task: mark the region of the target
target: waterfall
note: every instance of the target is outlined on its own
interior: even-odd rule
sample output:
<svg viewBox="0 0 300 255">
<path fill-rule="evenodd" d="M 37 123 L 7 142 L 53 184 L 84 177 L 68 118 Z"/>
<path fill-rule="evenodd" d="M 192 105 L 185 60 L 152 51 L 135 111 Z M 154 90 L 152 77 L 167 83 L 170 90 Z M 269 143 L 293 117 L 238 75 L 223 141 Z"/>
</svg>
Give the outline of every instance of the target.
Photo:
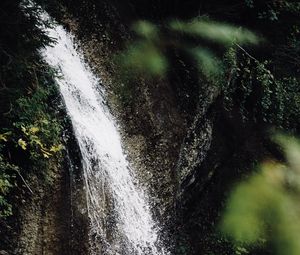
<svg viewBox="0 0 300 255">
<path fill-rule="evenodd" d="M 54 24 L 51 28 L 43 28 L 51 38 L 55 38 L 56 42 L 51 46 L 44 48 L 41 53 L 45 61 L 56 69 L 59 74 L 56 81 L 65 104 L 67 112 L 71 120 L 75 136 L 79 145 L 82 157 L 82 164 L 87 204 L 87 211 L 90 223 L 89 235 L 91 250 L 90 254 L 127 255 L 147 255 L 170 254 L 159 242 L 159 229 L 151 214 L 151 208 L 146 194 L 137 184 L 133 170 L 130 166 L 122 149 L 121 139 L 116 122 L 105 103 L 105 91 L 101 84 L 101 80 L 94 75 L 84 60 L 83 55 L 77 50 L 78 46 L 74 41 L 72 34 L 68 33 L 61 25 Z M 40 19 L 50 20 L 49 14 L 44 13 Z"/>
</svg>

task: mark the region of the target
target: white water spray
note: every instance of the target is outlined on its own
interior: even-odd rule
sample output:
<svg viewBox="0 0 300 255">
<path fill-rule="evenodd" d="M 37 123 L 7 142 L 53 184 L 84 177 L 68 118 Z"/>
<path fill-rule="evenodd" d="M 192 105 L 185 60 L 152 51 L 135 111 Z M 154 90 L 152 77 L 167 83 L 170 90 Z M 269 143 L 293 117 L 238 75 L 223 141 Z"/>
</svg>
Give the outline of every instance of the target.
<svg viewBox="0 0 300 255">
<path fill-rule="evenodd" d="M 151 215 L 149 204 L 143 191 L 135 185 L 136 181 L 122 149 L 120 136 L 115 122 L 104 102 L 104 91 L 101 87 L 101 81 L 95 77 L 84 61 L 82 56 L 78 51 L 72 36 L 59 25 L 56 25 L 52 28 L 45 28 L 50 37 L 54 38 L 58 41 L 51 47 L 47 47 L 41 52 L 46 62 L 57 69 L 61 75 L 57 80 L 61 94 L 64 100 L 68 114 L 71 119 L 75 135 L 81 150 L 88 212 L 90 223 L 91 254 L 130 255 L 153 255 L 170 254 L 160 245 L 157 227 Z M 42 19 L 50 19 L 48 15 L 44 14 Z M 93 247 L 98 246 L 102 248 Z"/>
</svg>

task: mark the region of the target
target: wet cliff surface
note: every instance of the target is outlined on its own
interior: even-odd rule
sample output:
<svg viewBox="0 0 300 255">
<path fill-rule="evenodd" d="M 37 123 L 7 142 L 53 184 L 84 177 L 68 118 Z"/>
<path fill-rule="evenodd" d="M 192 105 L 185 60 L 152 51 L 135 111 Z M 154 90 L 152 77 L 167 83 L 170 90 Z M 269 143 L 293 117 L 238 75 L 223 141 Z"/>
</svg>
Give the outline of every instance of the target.
<svg viewBox="0 0 300 255">
<path fill-rule="evenodd" d="M 222 180 L 215 174 L 223 161 L 228 160 L 228 155 L 235 154 L 226 147 L 233 142 L 230 132 L 226 132 L 226 125 L 217 113 L 221 108 L 219 90 L 204 84 L 201 89 L 188 69 L 179 64 L 171 79 L 147 81 L 140 78 L 136 84 L 134 101 L 124 106 L 119 100 L 114 77 L 117 76 L 117 69 L 113 64 L 112 57 L 122 49 L 122 45 L 130 36 L 130 23 L 127 19 L 127 14 L 123 17 L 119 6 L 111 3 L 102 2 L 96 6 L 83 4 L 81 8 L 74 8 L 72 13 L 72 6 L 67 6 L 65 15 L 58 18 L 72 31 L 76 34 L 85 55 L 94 72 L 101 78 L 109 96 L 109 105 L 120 122 L 123 132 L 124 146 L 130 161 L 134 166 L 141 181 L 150 191 L 154 206 L 154 214 L 164 223 L 164 230 L 171 237 L 165 241 L 172 246 L 173 253 L 196 254 L 201 250 L 205 254 L 214 247 L 217 240 L 212 227 L 212 222 L 216 224 L 224 196 L 225 186 L 230 178 Z M 223 139 L 221 147 L 219 138 Z M 229 138 L 223 138 L 223 133 Z M 211 189 L 207 197 L 208 189 Z M 204 252 L 205 246 L 208 250 Z"/>
<path fill-rule="evenodd" d="M 173 16 L 185 19 L 208 13 L 216 18 L 251 27 L 258 27 L 253 18 L 244 21 L 242 13 L 254 15 L 255 10 L 247 11 L 246 6 L 237 10 L 237 1 L 229 1 L 221 4 L 213 2 L 200 4 L 190 0 L 183 9 L 178 1 L 163 4 L 156 1 L 128 1 L 120 3 L 119 1 L 67 1 L 48 1 L 44 6 L 57 21 L 73 32 L 87 61 L 96 75 L 100 77 L 107 94 L 108 106 L 119 124 L 125 150 L 129 161 L 134 167 L 142 186 L 149 190 L 155 217 L 163 223 L 164 240 L 174 254 L 232 254 L 232 248 L 228 241 L 219 234 L 217 227 L 229 192 L 232 186 L 251 171 L 256 163 L 275 152 L 267 132 L 270 126 L 282 126 L 273 122 L 272 116 L 267 115 L 268 121 L 262 121 L 259 110 L 255 104 L 256 96 L 243 105 L 239 104 L 243 99 L 243 91 L 238 91 L 231 97 L 234 107 L 228 107 L 225 90 L 212 85 L 187 64 L 183 65 L 181 57 L 173 57 L 173 68 L 165 79 L 146 79 L 139 77 L 134 81 L 131 100 L 122 101 L 117 68 L 114 63 L 114 56 L 123 50 L 127 42 L 133 39 L 131 24 L 138 19 L 146 19 L 159 23 Z M 20 211 L 19 239 L 16 254 L 88 254 L 86 203 L 82 183 L 81 169 L 77 167 L 81 159 L 79 152 L 75 149 L 63 156 L 70 159 L 65 165 L 57 162 L 49 164 L 50 183 L 41 185 L 39 180 L 32 180 L 34 193 Z M 270 55 L 270 50 L 256 49 L 256 56 L 263 58 Z M 280 43 L 268 28 L 272 26 L 271 22 L 266 25 L 263 32 Z M 77 144 L 70 133 L 70 141 L 67 147 L 76 148 Z M 242 83 L 238 78 L 227 82 L 234 86 Z M 282 72 L 285 68 L 274 64 L 273 68 Z M 257 96 L 263 93 L 259 90 L 252 93 Z M 241 113 L 240 108 L 247 109 Z"/>
</svg>

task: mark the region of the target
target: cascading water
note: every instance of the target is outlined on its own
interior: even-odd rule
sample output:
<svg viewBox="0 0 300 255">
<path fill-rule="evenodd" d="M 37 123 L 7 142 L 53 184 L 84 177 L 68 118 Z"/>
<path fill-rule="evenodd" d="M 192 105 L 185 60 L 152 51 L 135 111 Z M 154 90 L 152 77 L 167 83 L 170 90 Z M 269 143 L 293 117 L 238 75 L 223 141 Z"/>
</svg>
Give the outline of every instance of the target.
<svg viewBox="0 0 300 255">
<path fill-rule="evenodd" d="M 136 181 L 122 149 L 120 136 L 116 123 L 105 104 L 104 91 L 101 87 L 101 81 L 95 77 L 84 61 L 82 56 L 78 51 L 71 34 L 65 31 L 61 25 L 55 25 L 51 28 L 44 28 L 49 36 L 56 39 L 56 43 L 42 50 L 42 54 L 46 62 L 58 70 L 61 77 L 56 79 L 67 110 L 71 119 L 75 135 L 81 150 L 87 200 L 87 208 L 90 221 L 90 231 L 91 254 L 128 255 L 156 255 L 170 253 L 160 244 L 157 225 L 152 218 L 148 201 L 144 192 L 135 185 Z M 41 18 L 49 21 L 49 17 L 45 12 Z"/>
</svg>

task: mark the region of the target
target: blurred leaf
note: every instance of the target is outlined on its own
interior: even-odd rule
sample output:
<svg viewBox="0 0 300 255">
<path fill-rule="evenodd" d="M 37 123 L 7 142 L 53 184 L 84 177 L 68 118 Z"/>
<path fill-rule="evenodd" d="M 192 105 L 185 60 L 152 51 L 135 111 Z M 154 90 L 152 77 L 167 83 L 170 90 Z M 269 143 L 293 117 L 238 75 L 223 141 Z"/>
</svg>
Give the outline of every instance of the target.
<svg viewBox="0 0 300 255">
<path fill-rule="evenodd" d="M 190 22 L 174 21 L 170 22 L 170 28 L 178 32 L 184 33 L 192 35 L 201 37 L 215 42 L 224 45 L 229 45 L 235 42 L 242 44 L 257 44 L 259 40 L 253 33 L 246 29 L 244 29 L 218 22 L 207 20 L 201 20 L 195 19 Z"/>
<path fill-rule="evenodd" d="M 221 67 L 220 62 L 216 56 L 210 51 L 203 48 L 196 48 L 189 51 L 191 54 L 196 60 L 198 64 L 198 68 L 203 71 L 204 74 L 208 77 L 214 77 L 221 73 Z"/>
<path fill-rule="evenodd" d="M 247 180 L 237 185 L 230 196 L 228 202 L 221 225 L 221 229 L 237 243 L 243 243 L 247 245 L 257 245 L 265 243 L 263 240 L 272 245 L 276 254 L 281 255 L 296 255 L 300 254 L 300 206 L 299 201 L 300 191 L 299 187 L 300 177 L 298 173 L 300 153 L 300 147 L 298 142 L 295 138 L 283 135 L 278 135 L 274 138 L 283 146 L 289 166 L 280 163 L 272 162 L 266 162 L 261 165 L 259 173 L 254 174 Z"/>
<path fill-rule="evenodd" d="M 294 137 L 283 134 L 278 134 L 273 137 L 273 138 L 283 149 L 285 153 L 287 160 L 292 169 L 295 169 L 300 175 L 300 145 L 299 141 L 295 138 Z"/>
<path fill-rule="evenodd" d="M 156 75 L 162 76 L 166 71 L 168 65 L 167 60 L 157 47 L 146 41 L 141 41 L 129 47 L 127 51 L 122 56 L 120 60 L 121 65 L 126 68 L 132 69 L 132 72 L 140 72 L 145 74 Z"/>
<path fill-rule="evenodd" d="M 138 21 L 133 25 L 133 29 L 136 33 L 137 34 L 147 39 L 151 39 L 152 40 L 157 38 L 158 36 L 158 28 L 154 25 L 151 23 L 147 21 Z"/>
</svg>

